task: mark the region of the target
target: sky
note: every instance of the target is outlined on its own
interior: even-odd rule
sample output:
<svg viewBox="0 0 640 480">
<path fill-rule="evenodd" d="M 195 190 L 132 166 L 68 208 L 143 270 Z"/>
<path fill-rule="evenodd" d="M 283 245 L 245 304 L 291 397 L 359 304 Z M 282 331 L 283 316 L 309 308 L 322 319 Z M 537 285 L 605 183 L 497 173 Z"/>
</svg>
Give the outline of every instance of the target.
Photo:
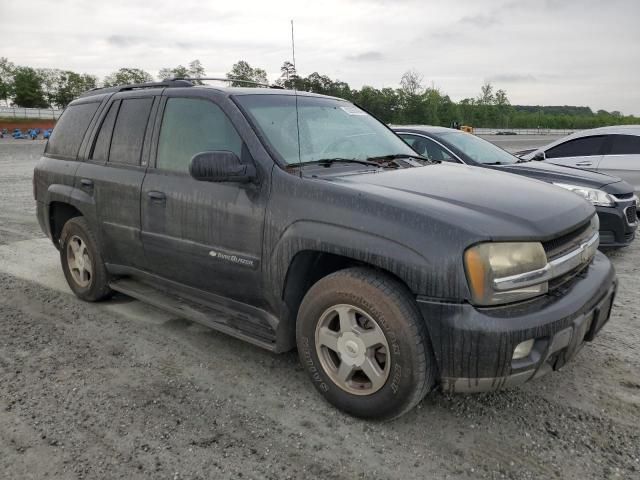
<svg viewBox="0 0 640 480">
<path fill-rule="evenodd" d="M 366 85 L 377 87 L 397 87 L 404 71 L 415 70 L 423 76 L 425 86 L 435 86 L 455 100 L 477 96 L 485 80 L 506 91 L 512 104 L 539 105 L 576 105 L 640 115 L 640 0 L 475 0 L 436 1 L 430 0 L 361 0 L 271 1 L 131 0 L 88 1 L 72 0 L 0 0 L 0 54 L 14 63 L 40 68 L 59 68 L 94 74 L 101 78 L 121 67 L 139 67 L 156 76 L 161 67 L 173 67 L 199 58 L 209 76 L 224 76 L 240 58 L 267 71 L 270 81 L 278 79 L 283 61 L 291 59 L 291 19 L 295 26 L 296 65 L 299 74 L 307 75 L 315 71 L 349 83 L 353 89 Z"/>
</svg>

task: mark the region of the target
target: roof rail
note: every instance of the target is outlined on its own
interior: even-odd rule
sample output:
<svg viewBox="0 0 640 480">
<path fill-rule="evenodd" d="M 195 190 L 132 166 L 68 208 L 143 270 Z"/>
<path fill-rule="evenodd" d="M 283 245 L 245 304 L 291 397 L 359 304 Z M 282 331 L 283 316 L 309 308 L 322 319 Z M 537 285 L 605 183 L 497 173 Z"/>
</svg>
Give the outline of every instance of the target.
<svg viewBox="0 0 640 480">
<path fill-rule="evenodd" d="M 121 85 L 110 87 L 97 87 L 84 92 L 80 97 L 95 95 L 103 93 L 108 93 L 112 92 L 114 93 L 138 89 L 153 88 L 160 88 L 191 87 L 195 85 L 191 82 L 184 79 L 169 79 L 158 82 L 151 82 L 131 84 Z"/>
<path fill-rule="evenodd" d="M 118 86 L 119 90 L 117 91 L 123 91 L 136 89 L 151 88 L 158 88 L 163 87 L 167 88 L 176 87 L 191 87 L 195 85 L 193 83 L 185 79 L 169 79 L 158 82 L 151 82 Z"/>
<path fill-rule="evenodd" d="M 192 82 L 194 81 L 209 80 L 242 83 L 250 85 L 260 86 L 268 88 L 283 89 L 283 87 L 276 85 L 258 82 L 236 78 L 228 77 L 227 78 L 221 77 L 173 77 L 166 80 L 169 81 L 187 81 Z"/>
</svg>

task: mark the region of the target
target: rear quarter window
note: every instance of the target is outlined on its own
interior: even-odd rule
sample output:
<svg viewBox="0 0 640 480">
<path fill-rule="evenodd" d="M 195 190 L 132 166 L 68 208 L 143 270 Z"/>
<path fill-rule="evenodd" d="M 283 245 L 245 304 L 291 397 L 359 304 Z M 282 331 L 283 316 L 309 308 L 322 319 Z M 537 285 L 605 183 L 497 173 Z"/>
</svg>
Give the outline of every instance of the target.
<svg viewBox="0 0 640 480">
<path fill-rule="evenodd" d="M 99 102 L 94 102 L 68 106 L 58 121 L 48 141 L 45 151 L 46 154 L 76 160 L 81 143 L 89 125 L 99 106 Z"/>
<path fill-rule="evenodd" d="M 640 136 L 632 135 L 612 135 L 612 139 L 611 150 L 608 154 L 617 155 L 640 154 Z"/>
</svg>

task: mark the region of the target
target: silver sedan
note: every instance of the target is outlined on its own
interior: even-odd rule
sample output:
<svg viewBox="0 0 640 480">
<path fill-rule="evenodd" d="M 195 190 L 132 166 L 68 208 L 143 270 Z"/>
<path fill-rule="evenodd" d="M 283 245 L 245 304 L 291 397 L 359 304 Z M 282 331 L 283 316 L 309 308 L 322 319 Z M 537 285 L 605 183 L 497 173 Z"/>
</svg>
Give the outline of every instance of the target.
<svg viewBox="0 0 640 480">
<path fill-rule="evenodd" d="M 633 185 L 636 194 L 640 192 L 640 125 L 604 127 L 580 131 L 555 141 L 545 146 L 522 155 L 524 159 L 542 160 L 555 164 L 592 170 L 622 178 Z"/>
</svg>

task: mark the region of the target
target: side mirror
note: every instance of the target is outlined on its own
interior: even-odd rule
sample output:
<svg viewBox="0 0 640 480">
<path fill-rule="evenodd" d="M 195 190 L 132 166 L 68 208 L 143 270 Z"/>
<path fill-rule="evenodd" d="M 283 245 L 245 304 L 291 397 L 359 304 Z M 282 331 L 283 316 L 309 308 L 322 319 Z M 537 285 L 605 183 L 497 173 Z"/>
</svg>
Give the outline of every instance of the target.
<svg viewBox="0 0 640 480">
<path fill-rule="evenodd" d="M 532 160 L 537 161 L 544 161 L 546 158 L 544 151 L 538 151 L 532 158 Z"/>
<path fill-rule="evenodd" d="M 196 154 L 191 160 L 189 170 L 191 176 L 195 179 L 200 181 L 219 182 L 231 182 L 246 183 L 252 181 L 256 175 L 256 170 L 253 164 L 243 164 L 234 152 L 222 151 L 209 151 Z"/>
</svg>

